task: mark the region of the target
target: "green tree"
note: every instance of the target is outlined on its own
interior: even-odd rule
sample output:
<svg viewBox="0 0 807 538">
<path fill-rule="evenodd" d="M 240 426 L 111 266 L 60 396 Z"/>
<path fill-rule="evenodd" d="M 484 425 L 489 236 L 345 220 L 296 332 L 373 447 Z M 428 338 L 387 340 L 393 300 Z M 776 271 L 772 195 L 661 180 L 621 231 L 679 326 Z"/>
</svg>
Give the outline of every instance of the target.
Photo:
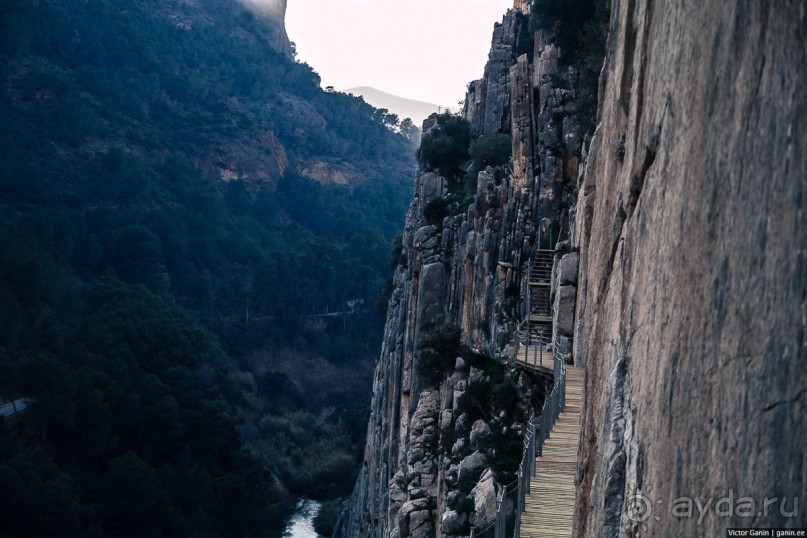
<svg viewBox="0 0 807 538">
<path fill-rule="evenodd" d="M 435 126 L 430 129 L 423 135 L 419 155 L 421 162 L 430 168 L 435 169 L 443 176 L 449 178 L 455 178 L 461 173 L 460 167 L 469 157 L 468 151 L 471 140 L 470 125 L 463 117 L 446 112 L 438 116 Z"/>
<path fill-rule="evenodd" d="M 493 133 L 473 139 L 470 144 L 469 155 L 480 168 L 483 169 L 488 166 L 500 166 L 508 163 L 512 155 L 512 144 L 510 135 L 502 133 Z"/>
<path fill-rule="evenodd" d="M 111 461 L 107 472 L 103 479 L 101 489 L 104 503 L 99 507 L 101 523 L 107 534 L 121 537 L 144 538 L 165 535 L 173 509 L 168 495 L 161 483 L 155 470 L 133 453 L 130 452 Z"/>
<path fill-rule="evenodd" d="M 14 457 L 0 463 L 0 481 L 3 491 L 3 501 L 0 505 L 0 535 L 27 538 L 53 536 L 80 537 L 79 509 L 72 495 L 69 478 L 59 470 L 50 457 L 40 448 L 18 452 Z"/>
</svg>

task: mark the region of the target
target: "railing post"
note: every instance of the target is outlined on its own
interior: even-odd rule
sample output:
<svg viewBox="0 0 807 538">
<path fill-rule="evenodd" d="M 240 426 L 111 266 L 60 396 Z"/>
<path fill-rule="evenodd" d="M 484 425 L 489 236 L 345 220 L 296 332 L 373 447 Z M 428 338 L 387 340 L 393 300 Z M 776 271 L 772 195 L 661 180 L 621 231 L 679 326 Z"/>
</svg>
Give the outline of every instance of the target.
<svg viewBox="0 0 807 538">
<path fill-rule="evenodd" d="M 532 463 L 532 476 L 535 476 L 537 468 L 536 465 L 536 444 L 537 440 L 536 435 L 536 430 L 533 416 L 530 420 L 530 426 L 532 433 L 531 451 L 531 455 L 530 459 Z"/>
<path fill-rule="evenodd" d="M 524 463 L 522 457 L 522 463 L 519 470 L 518 477 L 518 482 L 516 512 L 514 520 L 514 537 L 518 538 L 519 534 L 521 518 L 524 506 L 524 486 L 523 482 L 524 472 Z"/>
<path fill-rule="evenodd" d="M 565 369 L 566 371 L 565 365 L 561 365 L 563 380 L 563 385 L 562 390 L 560 395 L 561 401 L 561 413 L 565 409 L 566 383 L 566 374 Z"/>
<path fill-rule="evenodd" d="M 531 289 L 530 284 L 532 276 L 531 277 L 532 269 L 532 259 L 531 259 L 527 269 L 528 273 L 528 278 L 526 294 L 526 303 L 527 309 L 526 307 L 527 321 L 527 328 L 529 329 L 530 322 L 531 304 Z"/>
<path fill-rule="evenodd" d="M 499 503 L 496 518 L 495 532 L 496 538 L 505 538 L 505 533 L 506 521 L 505 517 L 504 504 L 506 496 L 507 487 L 503 487 L 503 489 L 499 499 Z"/>
</svg>

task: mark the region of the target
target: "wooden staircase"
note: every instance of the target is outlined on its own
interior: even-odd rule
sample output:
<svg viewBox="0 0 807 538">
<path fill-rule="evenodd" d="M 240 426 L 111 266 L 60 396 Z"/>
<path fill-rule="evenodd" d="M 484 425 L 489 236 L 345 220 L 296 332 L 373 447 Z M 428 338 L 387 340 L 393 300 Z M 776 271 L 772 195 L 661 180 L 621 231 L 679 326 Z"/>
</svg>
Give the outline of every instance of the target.
<svg viewBox="0 0 807 538">
<path fill-rule="evenodd" d="M 552 371 L 552 355 L 551 351 L 552 331 L 551 280 L 555 252 L 552 250 L 536 249 L 530 267 L 529 281 L 528 314 L 521 326 L 519 335 L 522 342 L 527 344 L 520 347 L 517 359 L 530 365 Z"/>
<path fill-rule="evenodd" d="M 524 512 L 521 517 L 520 536 L 523 538 L 568 537 L 572 536 L 572 524 L 575 500 L 575 480 L 580 432 L 580 420 L 584 374 L 584 370 L 566 366 L 566 396 L 564 409 L 551 431 L 550 437 L 543 445 L 542 454 L 536 458 L 536 476 L 532 482 L 531 491 L 526 495 Z"/>
</svg>

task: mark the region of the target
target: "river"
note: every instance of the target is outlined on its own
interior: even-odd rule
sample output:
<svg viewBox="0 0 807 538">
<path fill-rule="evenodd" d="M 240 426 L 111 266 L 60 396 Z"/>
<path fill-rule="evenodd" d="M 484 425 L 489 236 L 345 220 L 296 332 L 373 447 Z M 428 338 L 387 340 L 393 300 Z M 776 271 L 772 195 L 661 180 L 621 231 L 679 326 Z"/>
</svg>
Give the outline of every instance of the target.
<svg viewBox="0 0 807 538">
<path fill-rule="evenodd" d="M 283 535 L 286 538 L 322 538 L 315 532 L 313 522 L 321 507 L 321 503 L 313 500 L 302 499 L 297 505 L 294 513 L 289 520 Z"/>
</svg>

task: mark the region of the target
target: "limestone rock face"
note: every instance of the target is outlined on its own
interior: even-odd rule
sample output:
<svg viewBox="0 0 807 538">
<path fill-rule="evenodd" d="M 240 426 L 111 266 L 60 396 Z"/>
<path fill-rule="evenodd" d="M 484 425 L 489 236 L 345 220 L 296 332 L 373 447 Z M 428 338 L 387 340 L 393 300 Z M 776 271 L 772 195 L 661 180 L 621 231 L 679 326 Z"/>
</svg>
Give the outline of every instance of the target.
<svg viewBox="0 0 807 538">
<path fill-rule="evenodd" d="M 803 91 L 807 73 L 807 17 L 804 2 L 655 2 L 612 2 L 612 27 L 600 87 L 600 122 L 579 187 L 575 237 L 580 250 L 577 342 L 584 338 L 586 375 L 575 536 L 725 536 L 727 527 L 799 527 L 804 521 L 782 513 L 781 499 L 807 498 L 807 471 L 803 442 L 807 428 L 807 211 L 807 107 Z M 760 513 L 764 497 L 780 499 L 775 508 L 752 520 L 709 510 L 704 517 L 676 517 L 670 513 L 672 499 L 752 497 Z M 622 502 L 640 492 L 653 504 L 653 517 L 643 522 L 629 520 Z"/>
<path fill-rule="evenodd" d="M 479 482 L 472 491 L 471 494 L 474 500 L 474 522 L 477 527 L 482 527 L 487 525 L 494 520 L 496 514 L 497 504 L 497 496 L 496 485 L 492 474 L 489 470 L 484 472 Z"/>
<path fill-rule="evenodd" d="M 509 132 L 510 119 L 509 115 L 510 95 L 509 71 L 514 61 L 514 49 L 518 34 L 518 13 L 510 9 L 501 23 L 497 23 L 494 29 L 491 49 L 483 78 L 470 84 L 468 96 L 465 102 L 464 114 L 471 123 L 472 133 L 476 135 L 490 134 L 498 132 Z"/>
<path fill-rule="evenodd" d="M 532 183 L 534 176 L 534 138 L 533 131 L 535 124 L 532 87 L 531 82 L 531 66 L 526 55 L 522 55 L 518 59 L 516 64 L 510 70 L 511 103 L 512 115 L 512 127 L 513 133 L 512 142 L 513 169 L 516 186 L 523 187 Z"/>
<path fill-rule="evenodd" d="M 581 144 L 566 150 L 554 121 L 560 108 L 574 105 L 574 93 L 562 87 L 572 87 L 572 68 L 560 69 L 545 82 L 546 103 L 535 103 L 534 66 L 525 55 L 515 59 L 513 51 L 526 19 L 512 10 L 494 30 L 493 45 L 483 81 L 470 85 L 464 113 L 476 134 L 510 133 L 514 150 L 513 171 L 489 168 L 479 172 L 475 197 L 469 206 L 447 180 L 432 171 L 420 170 L 415 178 L 413 199 L 407 215 L 402 240 L 404 262 L 396 268 L 381 353 L 376 369 L 364 461 L 352 496 L 337 525 L 336 537 L 384 537 L 407 538 L 427 534 L 441 538 L 459 538 L 495 518 L 497 488 L 490 465 L 495 449 L 482 441 L 493 432 L 523 435 L 522 425 L 499 413 L 478 420 L 458 404 L 471 384 L 490 381 L 489 373 L 461 358 L 446 358 L 453 367 L 437 385 L 421 378 L 421 344 L 446 325 L 460 328 L 462 344 L 489 355 L 511 357 L 516 353 L 511 341 L 518 319 L 523 316 L 530 258 L 542 237 L 548 243 L 548 229 L 559 220 L 564 192 L 571 191 L 565 171 L 571 161 L 579 163 Z M 425 218 L 426 205 L 443 198 L 448 213 L 440 223 Z M 526 392 L 539 384 L 521 372 L 513 382 Z M 573 325 L 569 327 L 565 348 L 571 358 Z M 563 137 L 579 140 L 572 122 Z M 434 116 L 424 123 L 424 132 L 434 124 Z M 526 397 L 521 408 L 533 403 Z M 574 316 L 574 294 L 570 314 Z"/>
<path fill-rule="evenodd" d="M 324 185 L 355 185 L 361 182 L 361 175 L 351 167 L 346 165 L 336 165 L 320 161 L 303 165 L 300 172 L 302 176 L 306 177 Z"/>
<path fill-rule="evenodd" d="M 287 7 L 287 0 L 243 0 L 246 4 L 250 6 L 257 12 L 269 19 L 271 24 L 270 28 L 272 32 L 270 38 L 270 45 L 280 52 L 290 57 L 292 56 L 292 47 L 287 34 L 285 24 L 285 19 Z"/>
</svg>

